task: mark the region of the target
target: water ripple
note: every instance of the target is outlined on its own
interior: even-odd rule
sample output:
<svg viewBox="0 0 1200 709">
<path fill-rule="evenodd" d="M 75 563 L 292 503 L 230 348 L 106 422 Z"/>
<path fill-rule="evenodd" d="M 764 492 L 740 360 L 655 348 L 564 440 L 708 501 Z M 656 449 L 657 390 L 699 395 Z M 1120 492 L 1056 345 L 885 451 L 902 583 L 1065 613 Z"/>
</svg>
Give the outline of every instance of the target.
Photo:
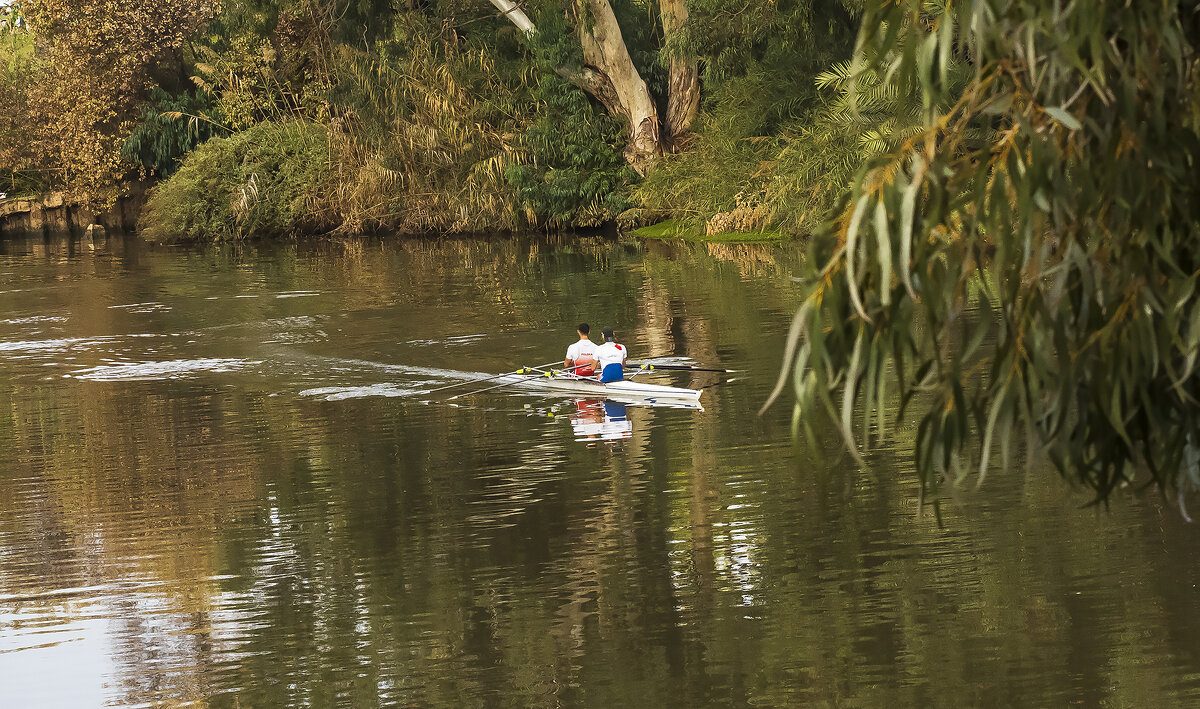
<svg viewBox="0 0 1200 709">
<path fill-rule="evenodd" d="M 404 387 L 387 383 L 361 386 L 339 386 L 312 388 L 299 392 L 299 396 L 319 398 L 328 401 L 333 401 L 371 397 L 403 397 L 424 391 L 417 387 Z"/>
<path fill-rule="evenodd" d="M 148 313 L 172 310 L 171 306 L 162 303 L 154 302 L 147 302 L 143 303 L 138 303 L 119 305 L 110 305 L 108 309 L 118 309 L 133 313 Z"/>
<path fill-rule="evenodd" d="M 0 320 L 0 324 L 5 325 L 20 325 L 35 324 L 57 322 L 65 322 L 68 318 L 60 316 L 30 316 L 28 317 L 23 317 Z"/>
<path fill-rule="evenodd" d="M 79 379 L 94 381 L 143 381 L 184 378 L 196 373 L 227 373 L 237 371 L 250 366 L 262 364 L 262 362 L 238 358 L 204 358 L 149 362 L 139 362 L 115 365 L 107 365 L 77 370 L 69 376 Z"/>
</svg>

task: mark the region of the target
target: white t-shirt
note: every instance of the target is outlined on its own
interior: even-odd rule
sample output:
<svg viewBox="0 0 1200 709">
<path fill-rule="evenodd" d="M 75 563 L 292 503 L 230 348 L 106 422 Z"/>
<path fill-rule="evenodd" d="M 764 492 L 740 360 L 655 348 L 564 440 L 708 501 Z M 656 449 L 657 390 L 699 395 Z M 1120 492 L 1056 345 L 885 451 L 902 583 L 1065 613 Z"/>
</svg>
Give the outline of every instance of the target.
<svg viewBox="0 0 1200 709">
<path fill-rule="evenodd" d="M 585 364 L 580 361 L 581 357 L 585 357 L 590 360 L 594 361 L 596 352 L 598 348 L 594 341 L 581 339 L 569 346 L 566 355 L 566 359 L 570 359 L 576 364 Z"/>
<path fill-rule="evenodd" d="M 599 363 L 596 371 L 603 371 L 604 367 L 610 364 L 619 363 L 623 365 L 627 357 L 627 351 L 624 345 L 611 342 L 607 342 L 597 347 L 595 356 Z"/>
</svg>

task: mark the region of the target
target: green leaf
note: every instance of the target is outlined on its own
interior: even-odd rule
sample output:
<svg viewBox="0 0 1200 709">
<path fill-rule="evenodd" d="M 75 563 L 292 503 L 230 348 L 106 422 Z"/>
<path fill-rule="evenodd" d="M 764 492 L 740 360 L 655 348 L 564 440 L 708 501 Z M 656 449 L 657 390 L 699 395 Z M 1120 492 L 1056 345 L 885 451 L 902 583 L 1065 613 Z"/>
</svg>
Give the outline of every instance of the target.
<svg viewBox="0 0 1200 709">
<path fill-rule="evenodd" d="M 886 307 L 891 304 L 891 286 L 893 262 L 886 207 L 882 201 L 876 203 L 874 223 L 877 240 L 878 260 L 881 272 L 879 287 L 879 296 L 881 304 Z"/>
<path fill-rule="evenodd" d="M 1056 120 L 1070 130 L 1076 131 L 1081 129 L 1082 125 L 1073 115 L 1063 108 L 1059 107 L 1045 107 L 1044 111 Z"/>
</svg>

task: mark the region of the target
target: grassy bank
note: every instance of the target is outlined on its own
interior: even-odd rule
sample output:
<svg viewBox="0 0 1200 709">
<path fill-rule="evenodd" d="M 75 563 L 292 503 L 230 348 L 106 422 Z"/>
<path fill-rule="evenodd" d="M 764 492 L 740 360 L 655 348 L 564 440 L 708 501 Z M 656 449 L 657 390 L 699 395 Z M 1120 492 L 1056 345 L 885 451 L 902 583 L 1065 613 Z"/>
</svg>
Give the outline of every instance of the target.
<svg viewBox="0 0 1200 709">
<path fill-rule="evenodd" d="M 630 233 L 640 238 L 667 241 L 682 241 L 726 243 L 780 243 L 791 238 L 788 234 L 777 229 L 766 228 L 744 232 L 734 231 L 707 233 L 683 221 L 675 219 L 669 219 L 658 223 L 632 230 Z"/>
</svg>

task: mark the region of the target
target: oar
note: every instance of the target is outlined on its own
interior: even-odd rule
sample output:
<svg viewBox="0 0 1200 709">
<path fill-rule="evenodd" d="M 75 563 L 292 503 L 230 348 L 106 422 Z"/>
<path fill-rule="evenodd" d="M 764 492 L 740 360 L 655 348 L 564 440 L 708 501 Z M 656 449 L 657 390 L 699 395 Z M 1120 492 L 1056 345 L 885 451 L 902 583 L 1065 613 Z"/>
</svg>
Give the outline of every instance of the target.
<svg viewBox="0 0 1200 709">
<path fill-rule="evenodd" d="M 528 369 L 536 369 L 549 366 L 555 364 L 558 360 L 533 367 L 524 367 L 513 372 L 504 373 L 484 378 L 464 381 L 426 391 L 425 394 L 434 393 L 448 389 L 470 384 L 475 384 L 483 382 L 490 381 L 503 377 L 523 373 Z"/>
<path fill-rule="evenodd" d="M 648 370 L 694 371 L 730 373 L 737 372 L 738 370 L 719 368 L 709 368 L 690 365 L 669 365 L 643 364 L 642 368 Z"/>
<path fill-rule="evenodd" d="M 647 371 L 649 367 L 645 364 L 642 364 L 638 369 L 628 376 L 624 377 L 627 381 L 632 379 L 644 371 Z"/>
<path fill-rule="evenodd" d="M 516 385 L 528 380 L 520 379 L 512 382 L 503 382 L 497 385 L 449 397 L 446 401 L 451 401 L 460 398 L 490 391 L 507 386 Z M 535 370 L 540 371 L 541 368 L 549 365 L 540 365 L 537 367 L 527 367 L 512 373 L 504 374 L 498 376 L 509 376 L 513 374 L 520 374 L 530 370 Z M 587 365 L 577 365 L 560 371 L 570 371 Z M 544 376 L 551 377 L 554 370 L 544 372 Z M 494 379 L 499 377 L 491 377 Z"/>
</svg>

